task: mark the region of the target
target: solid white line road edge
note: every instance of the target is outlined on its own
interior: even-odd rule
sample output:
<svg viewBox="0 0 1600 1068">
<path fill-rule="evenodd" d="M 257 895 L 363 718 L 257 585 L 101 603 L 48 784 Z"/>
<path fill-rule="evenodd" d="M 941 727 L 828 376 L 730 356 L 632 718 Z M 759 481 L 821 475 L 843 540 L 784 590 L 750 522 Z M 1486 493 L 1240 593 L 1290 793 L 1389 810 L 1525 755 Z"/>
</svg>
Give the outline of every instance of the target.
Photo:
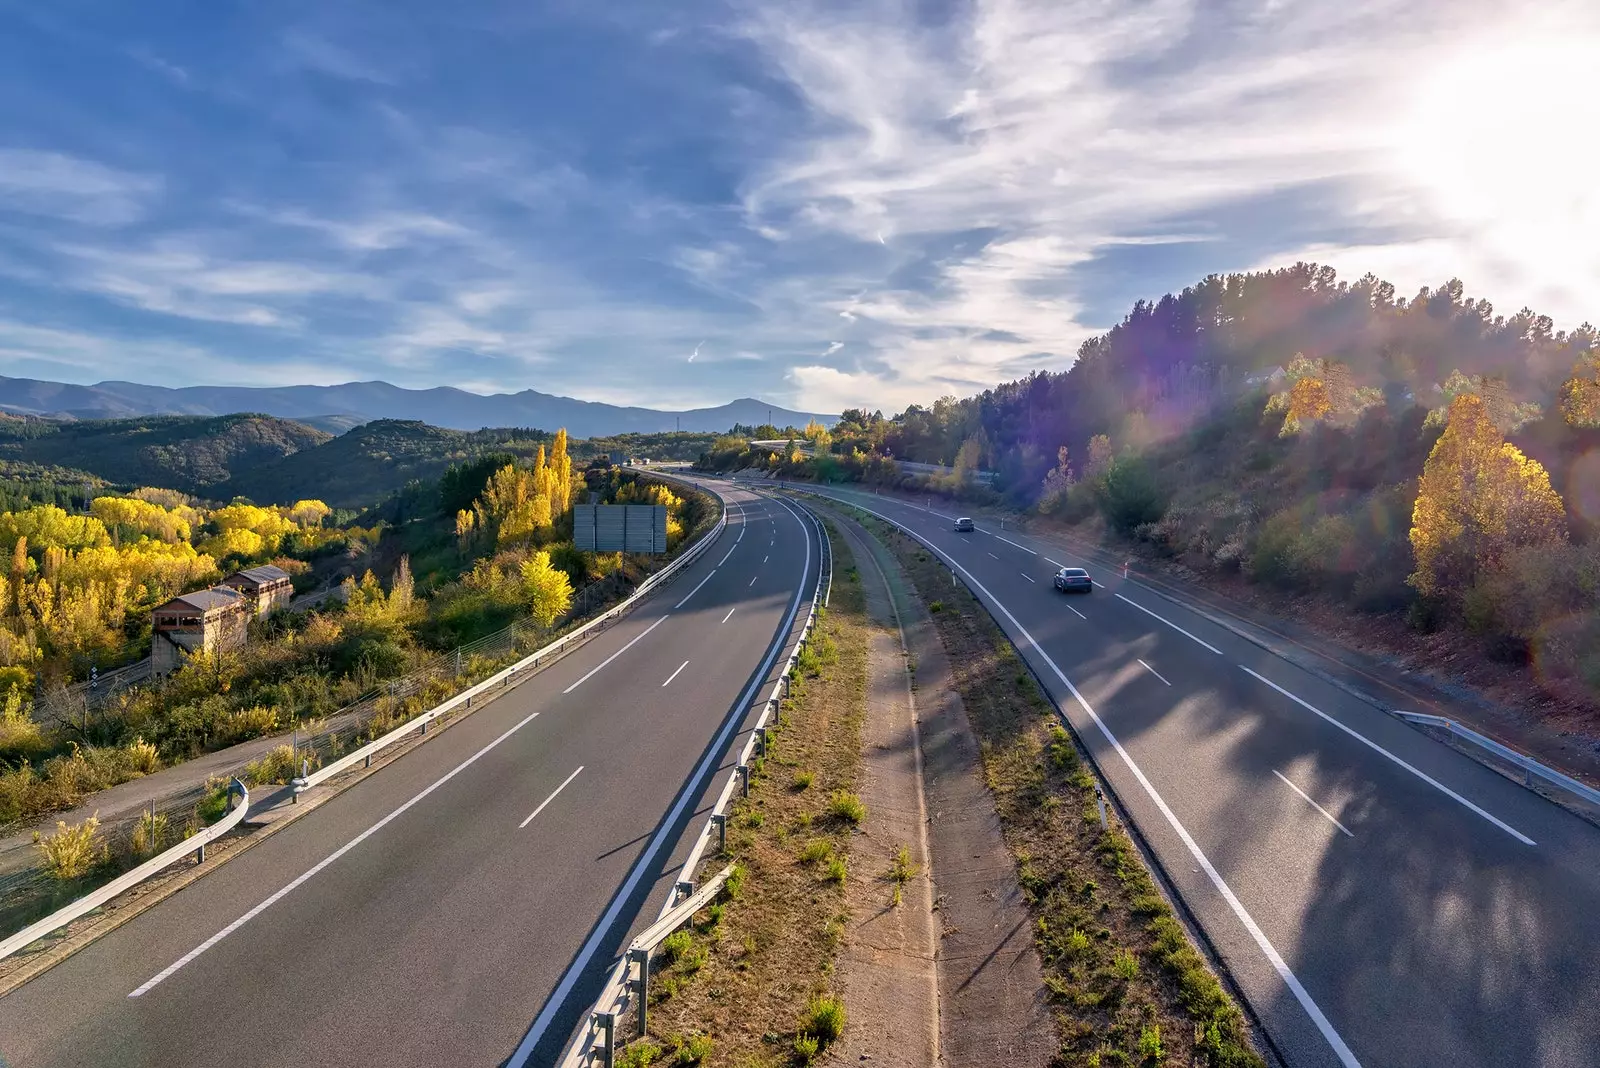
<svg viewBox="0 0 1600 1068">
<path fill-rule="evenodd" d="M 1115 596 L 1143 612 L 1144 612 L 1218 655 L 1222 655 L 1221 651 L 1188 631 L 1147 608 L 1119 593 Z"/>
<path fill-rule="evenodd" d="M 1331 814 L 1294 783 L 1274 768 L 1272 773 L 1342 832 L 1346 835 L 1353 838 L 1353 833 Z"/>
<path fill-rule="evenodd" d="M 555 798 L 563 790 L 584 770 L 584 766 L 580 766 L 565 780 L 524 820 L 519 825 L 519 829 L 523 829 L 549 805 Z"/>
<path fill-rule="evenodd" d="M 734 710 L 727 718 L 699 763 L 691 773 L 657 832 L 646 846 L 586 940 L 565 971 L 521 1042 L 505 1063 L 505 1068 L 523 1068 L 603 940 L 617 920 L 622 908 L 668 839 L 669 833 L 685 809 L 704 787 L 699 786 L 721 760 L 730 738 L 743 722 L 750 700 L 763 682 L 777 657 L 783 650 L 803 600 L 810 573 L 811 531 L 802 518 L 795 516 L 805 537 L 805 549 L 802 575 L 789 610 L 754 678 L 739 698 Z"/>
<path fill-rule="evenodd" d="M 354 838 L 160 972 L 129 994 L 128 998 L 139 998 L 240 928 L 445 784 L 541 714 L 536 712 L 526 717 Z"/>
<path fill-rule="evenodd" d="M 1435 788 L 1530 847 L 1538 845 L 1534 840 L 1445 785 L 1365 736 L 1246 666 L 1239 665 L 1245 672 L 1319 717 Z"/>
<path fill-rule="evenodd" d="M 670 684 L 687 666 L 690 661 L 686 660 L 661 684 L 663 688 Z"/>
<path fill-rule="evenodd" d="M 1161 795 L 1111 731 L 1055 662 L 1001 602 L 956 560 L 919 537 L 926 544 L 964 575 L 969 583 L 997 608 L 1047 665 L 1093 722 L 1124 763 L 1196 861 L 1325 1039 L 1344 1068 L 1362 1068 L 1358 1060 L 1306 989 Z M 898 522 L 852 501 L 847 503 L 904 529 Z"/>
<path fill-rule="evenodd" d="M 658 626 L 671 617 L 669 613 L 661 616 L 647 628 L 589 671 L 575 682 L 562 691 L 563 695 L 569 694 L 608 665 L 649 634 Z"/>
</svg>

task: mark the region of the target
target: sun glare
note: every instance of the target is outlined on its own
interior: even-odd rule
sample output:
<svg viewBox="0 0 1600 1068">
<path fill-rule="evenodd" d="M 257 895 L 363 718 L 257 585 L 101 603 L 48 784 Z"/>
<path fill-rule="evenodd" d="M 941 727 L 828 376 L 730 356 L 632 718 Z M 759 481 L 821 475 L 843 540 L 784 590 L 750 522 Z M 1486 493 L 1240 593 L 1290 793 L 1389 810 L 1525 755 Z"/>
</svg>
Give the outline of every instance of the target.
<svg viewBox="0 0 1600 1068">
<path fill-rule="evenodd" d="M 1492 42 L 1460 55 L 1421 79 L 1416 100 L 1399 127 L 1395 154 L 1402 170 L 1432 195 L 1431 212 L 1480 227 L 1503 250 L 1568 257 L 1600 236 L 1600 181 L 1596 177 L 1600 154 L 1591 134 L 1600 124 L 1600 94 L 1594 93 L 1592 68 L 1595 41 L 1542 39 L 1508 43 Z"/>
</svg>

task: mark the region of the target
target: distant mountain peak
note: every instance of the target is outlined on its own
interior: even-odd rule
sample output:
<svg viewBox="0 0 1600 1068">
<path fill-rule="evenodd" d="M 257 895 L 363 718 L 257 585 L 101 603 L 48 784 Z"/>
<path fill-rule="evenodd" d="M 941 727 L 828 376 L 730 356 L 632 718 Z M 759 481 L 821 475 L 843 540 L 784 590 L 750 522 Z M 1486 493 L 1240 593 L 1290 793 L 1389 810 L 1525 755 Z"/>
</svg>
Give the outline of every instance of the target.
<svg viewBox="0 0 1600 1068">
<path fill-rule="evenodd" d="M 515 393 L 475 394 L 450 385 L 414 390 L 379 380 L 324 386 L 245 387 L 203 386 L 172 388 L 109 380 L 90 386 L 29 379 L 0 377 L 0 412 L 74 419 L 139 417 L 153 415 L 219 415 L 252 411 L 330 429 L 380 419 L 420 421 L 461 430 L 516 426 L 549 430 L 565 427 L 572 436 L 581 438 L 670 431 L 721 432 L 735 425 L 771 422 L 800 426 L 813 419 L 831 425 L 838 416 L 795 411 L 746 397 L 718 406 L 678 411 L 619 405 L 551 395 L 528 388 Z"/>
</svg>

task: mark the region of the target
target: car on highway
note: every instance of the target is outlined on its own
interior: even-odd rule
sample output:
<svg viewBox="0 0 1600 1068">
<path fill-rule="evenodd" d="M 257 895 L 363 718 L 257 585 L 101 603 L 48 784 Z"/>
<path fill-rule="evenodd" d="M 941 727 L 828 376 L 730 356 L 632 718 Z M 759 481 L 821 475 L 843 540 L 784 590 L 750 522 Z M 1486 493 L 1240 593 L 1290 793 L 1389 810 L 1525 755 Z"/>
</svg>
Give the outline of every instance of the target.
<svg viewBox="0 0 1600 1068">
<path fill-rule="evenodd" d="M 958 532 L 971 532 L 975 530 L 975 525 L 973 519 L 969 517 L 960 517 L 955 520 L 954 529 Z"/>
<path fill-rule="evenodd" d="M 1067 592 L 1092 592 L 1093 582 L 1089 574 L 1085 569 L 1073 567 L 1063 567 L 1056 574 L 1054 580 L 1054 588 Z"/>
</svg>

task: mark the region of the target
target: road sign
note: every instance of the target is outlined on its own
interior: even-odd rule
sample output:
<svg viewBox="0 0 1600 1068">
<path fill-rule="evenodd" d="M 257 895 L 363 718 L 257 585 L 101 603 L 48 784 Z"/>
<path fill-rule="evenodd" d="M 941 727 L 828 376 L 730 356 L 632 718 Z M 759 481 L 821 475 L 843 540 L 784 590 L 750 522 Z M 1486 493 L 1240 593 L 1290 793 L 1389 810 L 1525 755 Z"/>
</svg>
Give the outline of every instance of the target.
<svg viewBox="0 0 1600 1068">
<path fill-rule="evenodd" d="M 576 505 L 574 509 L 574 545 L 580 550 L 600 552 L 625 552 L 641 554 L 658 554 L 667 552 L 666 535 L 667 508 L 659 505 Z"/>
</svg>

